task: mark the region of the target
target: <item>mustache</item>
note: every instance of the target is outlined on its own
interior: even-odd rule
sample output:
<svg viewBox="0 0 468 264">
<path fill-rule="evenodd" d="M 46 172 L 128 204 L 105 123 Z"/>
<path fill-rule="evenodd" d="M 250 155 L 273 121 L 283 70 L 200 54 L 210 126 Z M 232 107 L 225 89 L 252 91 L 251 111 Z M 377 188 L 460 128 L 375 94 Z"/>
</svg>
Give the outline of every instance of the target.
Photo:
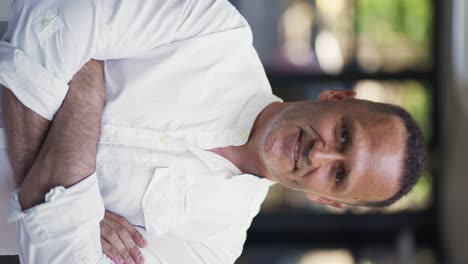
<svg viewBox="0 0 468 264">
<path fill-rule="evenodd" d="M 302 154 L 303 159 L 307 165 L 312 165 L 309 163 L 311 163 L 310 159 L 307 157 L 309 157 L 309 153 L 312 149 L 314 146 L 316 140 L 315 139 L 311 139 L 309 140 L 308 140 L 303 149 Z"/>
</svg>

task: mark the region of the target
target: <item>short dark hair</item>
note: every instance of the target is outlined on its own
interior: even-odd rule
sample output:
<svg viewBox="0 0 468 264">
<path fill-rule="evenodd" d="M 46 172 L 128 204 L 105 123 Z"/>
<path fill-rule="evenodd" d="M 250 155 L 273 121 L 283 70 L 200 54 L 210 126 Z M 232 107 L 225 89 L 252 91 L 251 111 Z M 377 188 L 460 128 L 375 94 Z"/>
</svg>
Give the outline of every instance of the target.
<svg viewBox="0 0 468 264">
<path fill-rule="evenodd" d="M 371 110 L 376 112 L 390 115 L 397 118 L 403 123 L 406 131 L 406 141 L 403 162 L 404 162 L 402 175 L 399 182 L 399 189 L 394 195 L 389 198 L 384 200 L 367 202 L 365 206 L 377 208 L 386 207 L 394 203 L 404 196 L 409 193 L 409 192 L 417 182 L 420 176 L 423 166 L 425 153 L 423 136 L 419 127 L 414 119 L 406 110 L 399 106 L 390 104 L 370 102 Z"/>
</svg>

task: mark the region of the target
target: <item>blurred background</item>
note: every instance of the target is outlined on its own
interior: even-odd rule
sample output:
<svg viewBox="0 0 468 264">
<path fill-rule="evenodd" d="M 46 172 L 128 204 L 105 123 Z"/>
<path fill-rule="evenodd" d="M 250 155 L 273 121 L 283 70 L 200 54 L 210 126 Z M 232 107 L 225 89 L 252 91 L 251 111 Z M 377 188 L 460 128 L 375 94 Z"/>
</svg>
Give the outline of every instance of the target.
<svg viewBox="0 0 468 264">
<path fill-rule="evenodd" d="M 413 114 L 423 130 L 428 153 L 427 166 L 421 178 L 411 193 L 396 204 L 382 211 L 353 208 L 344 211 L 312 204 L 302 194 L 277 186 L 272 187 L 259 215 L 254 220 L 242 255 L 235 264 L 328 264 L 447 263 L 468 264 L 468 174 L 465 168 L 468 161 L 468 52 L 464 50 L 468 43 L 468 1 L 464 0 L 230 0 L 248 20 L 253 32 L 255 46 L 262 60 L 275 94 L 287 101 L 314 100 L 323 89 L 356 89 L 360 98 L 401 105 Z M 9 0 L 0 0 L 0 20 L 7 21 Z M 7 24 L 1 23 L 0 34 Z"/>
</svg>

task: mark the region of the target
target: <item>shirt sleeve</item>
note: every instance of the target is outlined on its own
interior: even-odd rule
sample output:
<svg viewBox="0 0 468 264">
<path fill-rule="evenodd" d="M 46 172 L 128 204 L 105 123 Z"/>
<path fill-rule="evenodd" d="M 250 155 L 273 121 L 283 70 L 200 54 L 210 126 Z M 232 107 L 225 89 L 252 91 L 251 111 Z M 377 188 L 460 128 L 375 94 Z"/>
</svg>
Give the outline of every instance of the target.
<svg viewBox="0 0 468 264">
<path fill-rule="evenodd" d="M 53 188 L 45 197 L 46 202 L 23 211 L 20 206 L 17 192 L 12 193 L 8 208 L 8 222 L 16 222 L 18 244 L 20 263 L 113 263 L 108 261 L 101 251 L 99 222 L 104 218 L 104 208 L 98 187 L 96 175 L 94 174 L 68 189 L 61 186 Z"/>
<path fill-rule="evenodd" d="M 108 0 L 104 1 L 92 0 L 48 0 L 34 1 L 18 0 L 13 2 L 8 28 L 0 43 L 0 83 L 11 90 L 23 104 L 50 121 L 59 108 L 68 90 L 68 83 L 76 72 L 90 59 L 105 60 L 129 58 L 139 56 L 156 47 L 202 34 L 220 31 L 246 23 L 235 9 L 225 0 L 218 1 L 212 0 Z"/>
<path fill-rule="evenodd" d="M 9 203 L 8 221 L 16 223 L 20 263 L 113 263 L 107 256 L 103 254 L 100 239 L 100 229 L 99 224 L 104 216 L 104 207 L 98 186 L 97 176 L 93 174 L 70 188 L 56 187 L 46 194 L 45 203 L 35 206 L 22 212 L 18 199 L 17 191 L 13 193 Z M 185 263 L 201 263 L 208 264 L 229 263 L 215 250 L 195 241 L 188 241 L 180 238 L 168 236 L 156 236 L 147 232 L 144 228 L 136 227 L 146 239 L 148 243 L 147 247 L 140 249 L 147 263 L 162 264 Z"/>
</svg>

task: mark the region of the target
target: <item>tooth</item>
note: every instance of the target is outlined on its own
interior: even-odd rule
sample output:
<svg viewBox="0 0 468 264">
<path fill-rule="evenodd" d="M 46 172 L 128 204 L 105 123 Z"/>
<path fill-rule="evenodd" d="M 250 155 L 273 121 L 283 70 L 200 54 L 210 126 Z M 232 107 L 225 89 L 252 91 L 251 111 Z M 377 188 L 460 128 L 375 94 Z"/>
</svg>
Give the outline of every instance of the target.
<svg viewBox="0 0 468 264">
<path fill-rule="evenodd" d="M 298 153 L 299 145 L 296 145 L 295 147 L 294 156 L 294 160 L 297 161 L 298 155 L 297 156 Z"/>
</svg>

